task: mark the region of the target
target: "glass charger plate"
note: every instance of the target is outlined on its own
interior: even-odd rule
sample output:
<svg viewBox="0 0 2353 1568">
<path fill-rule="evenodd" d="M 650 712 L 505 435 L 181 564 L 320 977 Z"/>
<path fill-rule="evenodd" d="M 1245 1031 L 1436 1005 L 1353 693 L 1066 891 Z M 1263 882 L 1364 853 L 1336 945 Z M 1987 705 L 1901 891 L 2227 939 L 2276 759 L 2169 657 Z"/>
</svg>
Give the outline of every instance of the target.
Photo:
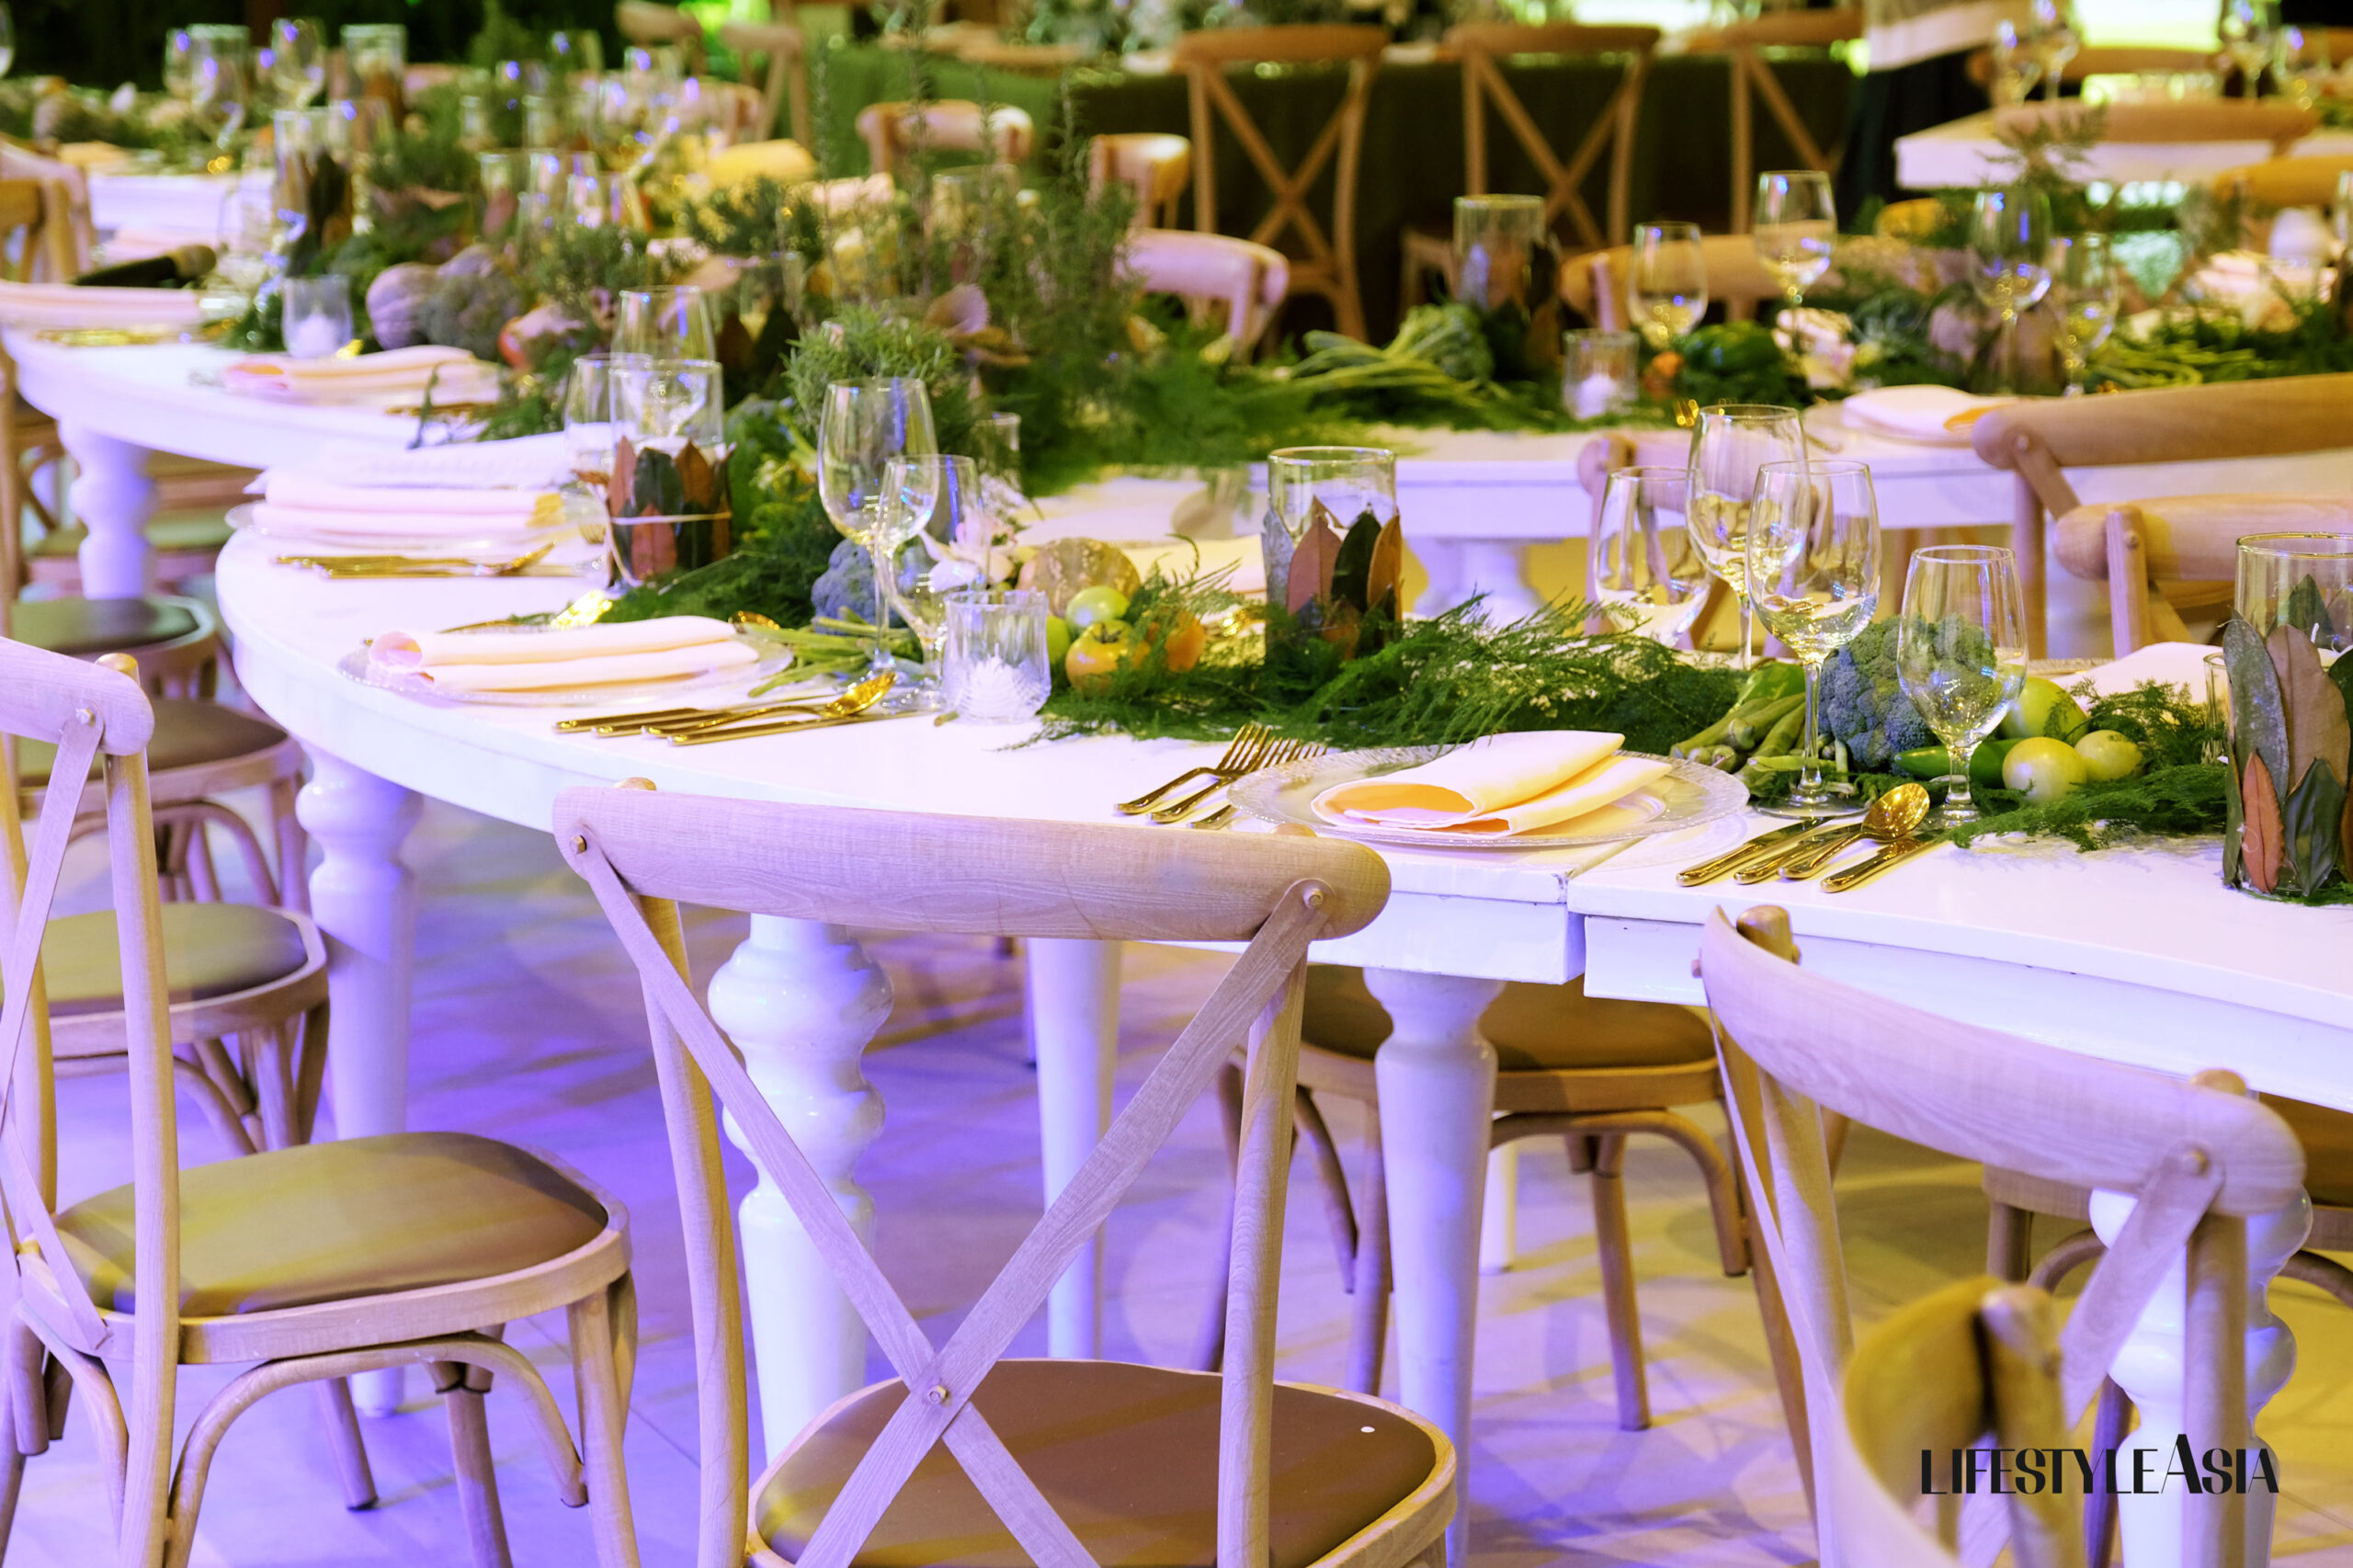
<svg viewBox="0 0 2353 1568">
<path fill-rule="evenodd" d="M 1674 833 L 1745 810 L 1749 798 L 1745 786 L 1728 774 L 1690 762 L 1668 759 L 1670 772 L 1609 807 L 1553 827 L 1515 835 L 1476 835 L 1332 824 L 1315 813 L 1312 802 L 1323 791 L 1337 784 L 1390 774 L 1436 759 L 1455 748 L 1441 745 L 1374 749 L 1325 756 L 1260 770 L 1233 783 L 1228 796 L 1239 808 L 1268 823 L 1304 824 L 1321 835 L 1397 847 L 1524 850 L 1591 846 Z"/>
<path fill-rule="evenodd" d="M 774 643 L 745 639 L 747 644 L 764 652 L 757 664 L 665 678 L 547 689 L 496 691 L 449 691 L 434 685 L 416 673 L 382 670 L 371 665 L 366 646 L 353 651 L 337 663 L 338 672 L 359 684 L 440 705 L 521 708 L 611 708 L 616 711 L 650 701 L 690 707 L 743 700 L 751 686 L 790 666 L 792 651 Z"/>
<path fill-rule="evenodd" d="M 518 555 L 551 540 L 559 544 L 578 533 L 561 516 L 555 524 L 529 529 L 486 529 L 479 534 L 404 532 L 395 527 L 378 532 L 327 532 L 264 525 L 256 521 L 251 503 L 229 508 L 225 519 L 233 528 L 289 547 L 324 553 L 394 551 L 439 555 L 479 552 L 495 557 Z M 399 514 L 386 514 L 388 520 L 396 520 Z"/>
</svg>

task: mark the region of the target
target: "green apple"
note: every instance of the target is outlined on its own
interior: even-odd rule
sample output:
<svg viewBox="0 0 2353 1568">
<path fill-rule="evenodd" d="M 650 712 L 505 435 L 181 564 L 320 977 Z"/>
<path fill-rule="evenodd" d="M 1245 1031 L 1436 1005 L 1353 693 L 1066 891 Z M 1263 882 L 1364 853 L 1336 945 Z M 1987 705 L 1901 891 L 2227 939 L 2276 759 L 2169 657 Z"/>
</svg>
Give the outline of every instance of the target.
<svg viewBox="0 0 2353 1568">
<path fill-rule="evenodd" d="M 2002 773 L 2004 785 L 2023 794 L 2029 803 L 2039 805 L 2053 802 L 2087 780 L 2090 771 L 2083 756 L 2064 742 L 2054 738 L 2036 736 L 2018 742 L 2004 759 Z"/>
<path fill-rule="evenodd" d="M 1047 652 L 1049 667 L 1055 670 L 1062 670 L 1069 648 L 1074 639 L 1074 631 L 1071 624 L 1061 617 L 1050 615 L 1047 619 Z"/>
<path fill-rule="evenodd" d="M 2075 748 L 2086 764 L 2091 780 L 2103 782 L 2126 778 L 2138 771 L 2143 762 L 2142 748 L 2117 732 L 2103 730 L 2089 733 L 2075 742 Z"/>
<path fill-rule="evenodd" d="M 1108 585 L 1097 585 L 1081 590 L 1072 597 L 1065 609 L 1065 618 L 1074 631 L 1083 631 L 1098 622 L 1122 619 L 1127 615 L 1130 601 L 1128 597 Z"/>
<path fill-rule="evenodd" d="M 2026 677 L 2018 695 L 2001 722 L 1999 733 L 2016 739 L 2053 736 L 2070 744 L 2089 728 L 2089 720 L 2081 708 L 2058 684 L 2041 677 Z"/>
</svg>

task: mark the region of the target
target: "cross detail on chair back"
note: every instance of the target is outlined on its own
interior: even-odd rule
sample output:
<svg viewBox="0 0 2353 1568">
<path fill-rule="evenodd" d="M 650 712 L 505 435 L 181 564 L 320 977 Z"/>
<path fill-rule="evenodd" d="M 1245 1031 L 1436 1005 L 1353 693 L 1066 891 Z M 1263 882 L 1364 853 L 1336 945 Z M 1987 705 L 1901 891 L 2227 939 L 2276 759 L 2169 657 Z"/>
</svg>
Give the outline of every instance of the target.
<svg viewBox="0 0 2353 1568">
<path fill-rule="evenodd" d="M 1445 37 L 1461 63 L 1468 194 L 1490 193 L 1487 113 L 1490 103 L 1546 183 L 1544 215 L 1548 227 L 1567 214 L 1580 245 L 1600 248 L 1628 233 L 1631 174 L 1637 121 L 1648 72 L 1662 34 L 1656 28 L 1469 23 L 1453 27 Z M 1512 56 L 1622 56 L 1620 81 L 1566 161 L 1561 158 L 1504 74 L 1502 62 Z M 1597 225 L 1581 188 L 1605 147 L 1611 151 L 1605 225 Z"/>
<path fill-rule="evenodd" d="M 1864 34 L 1861 7 L 1843 6 L 1826 10 L 1786 8 L 1696 34 L 1689 42 L 1692 52 L 1722 52 L 1728 56 L 1732 135 L 1731 165 L 1732 233 L 1748 232 L 1756 185 L 1754 97 L 1761 97 L 1775 123 L 1790 142 L 1802 167 L 1835 175 L 1842 150 L 1835 146 L 1825 151 L 1817 143 L 1774 71 L 1767 49 L 1824 49 L 1835 43 L 1858 40 Z"/>
</svg>

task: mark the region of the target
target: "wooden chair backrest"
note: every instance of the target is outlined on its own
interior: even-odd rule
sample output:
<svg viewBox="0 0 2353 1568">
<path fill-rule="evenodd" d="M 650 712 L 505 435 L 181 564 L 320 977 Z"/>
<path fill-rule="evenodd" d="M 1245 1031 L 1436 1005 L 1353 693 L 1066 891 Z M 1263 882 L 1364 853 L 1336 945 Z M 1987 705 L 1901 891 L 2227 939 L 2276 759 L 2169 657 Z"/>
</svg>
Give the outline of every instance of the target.
<svg viewBox="0 0 2353 1568">
<path fill-rule="evenodd" d="M 1230 1284 L 1217 1516 L 1221 1568 L 1258 1568 L 1267 1561 L 1274 1314 L 1305 957 L 1310 939 L 1360 929 L 1387 899 L 1387 868 L 1368 849 L 1330 840 L 1161 835 L 1116 827 L 818 808 L 656 793 L 634 779 L 618 790 L 567 790 L 555 803 L 554 835 L 568 861 L 589 883 L 641 974 L 686 1227 L 699 1371 L 702 1562 L 740 1562 L 745 1537 L 746 1455 L 743 1349 L 732 1221 L 713 1114 L 714 1095 L 793 1210 L 897 1372 L 923 1397 L 905 1400 L 799 1556 L 800 1568 L 845 1568 L 921 1459 L 943 1440 L 1035 1562 L 1086 1562 L 1076 1539 L 968 1400 L 1086 1237 L 1094 1233 L 1246 1034 L 1250 1043 L 1234 1234 L 1263 1240 L 1242 1249 Z M 690 989 L 677 912 L 679 900 L 761 914 L 908 931 L 1247 942 L 1244 953 L 944 1347 L 932 1345 Z"/>
<path fill-rule="evenodd" d="M 700 20 L 676 5 L 656 4 L 654 0 L 617 0 L 615 10 L 616 28 L 628 43 L 642 47 L 679 46 L 691 71 L 700 73 L 705 62 L 705 38 Z"/>
<path fill-rule="evenodd" d="M 1688 47 L 1694 53 L 1723 52 L 1730 57 L 1732 229 L 1737 234 L 1749 231 L 1755 189 L 1755 98 L 1759 97 L 1796 153 L 1801 167 L 1835 174 L 1843 148 L 1818 144 L 1773 70 L 1765 50 L 1824 50 L 1864 36 L 1862 7 L 1840 6 L 1827 9 L 1785 9 L 1694 34 Z"/>
<path fill-rule="evenodd" d="M 46 1324 L 46 1331 L 93 1349 L 107 1337 L 97 1307 L 74 1268 L 53 1222 L 56 1173 L 52 1065 L 40 949 L 91 766 L 99 761 L 119 941 L 131 1130 L 137 1331 L 113 1339 L 130 1362 L 134 1416 L 128 1428 L 152 1439 L 132 1444 L 118 1497 L 142 1500 L 119 1523 L 125 1561 L 161 1562 L 173 1427 L 173 1377 L 179 1339 L 178 1168 L 167 983 L 164 972 L 159 883 L 145 750 L 153 732 L 153 713 L 129 658 L 114 654 L 90 664 L 0 639 L 0 1190 L 19 1308 L 45 1320 L 50 1301 L 60 1305 L 70 1322 Z M 56 747 L 30 846 L 22 832 L 14 760 L 18 741 L 40 740 Z"/>
<path fill-rule="evenodd" d="M 1972 429 L 1972 449 L 1990 465 L 2018 472 L 2047 511 L 2061 516 L 2081 504 L 2061 471 L 2065 468 L 2222 460 L 2328 449 L 2353 444 L 2345 413 L 2353 395 L 2353 374 L 2334 374 L 2132 391 L 2090 399 L 2029 399 L 1995 408 L 1980 417 Z"/>
<path fill-rule="evenodd" d="M 2056 553 L 2065 570 L 2081 578 L 2109 580 L 2114 651 L 2119 657 L 2154 641 L 2179 640 L 2188 635 L 2179 616 L 2165 599 L 2160 584 L 2234 581 L 2238 540 L 2253 534 L 2288 532 L 2353 535 L 2353 496 L 2330 494 L 2252 494 L 2180 496 L 2148 502 L 2082 506 L 2058 517 Z"/>
<path fill-rule="evenodd" d="M 1246 237 L 1256 244 L 1274 245 L 1287 231 L 1295 231 L 1305 254 L 1292 273 L 1296 281 L 1317 276 L 1341 281 L 1334 297 L 1342 332 L 1362 336 L 1361 301 L 1354 298 L 1356 205 L 1363 133 L 1371 86 L 1389 35 L 1380 26 L 1305 24 L 1197 30 L 1179 36 L 1173 60 L 1188 79 L 1197 232 L 1219 233 L 1216 135 L 1222 120 L 1273 197 L 1272 207 Z M 1345 65 L 1347 79 L 1342 100 L 1295 167 L 1287 170 L 1226 78 L 1231 67 L 1258 65 Z M 1334 193 L 1328 230 L 1309 205 L 1310 194 L 1328 166 L 1334 173 Z"/>
<path fill-rule="evenodd" d="M 0 137 L 0 185 L 19 182 L 37 185 L 40 200 L 39 227 L 18 242 L 16 231 L 23 206 L 21 199 L 9 199 L 7 217 L 0 218 L 0 234 L 6 234 L 11 250 L 27 264 L 9 272 L 12 281 L 68 282 L 94 266 L 95 230 L 90 214 L 86 172 L 64 160 L 50 157 Z"/>
<path fill-rule="evenodd" d="M 800 28 L 786 20 L 763 23 L 733 21 L 722 25 L 719 37 L 743 62 L 747 74 L 753 62 L 765 59 L 767 64 L 762 89 L 762 135 L 775 135 L 780 110 L 789 111 L 790 137 L 806 146 L 813 145 L 806 39 Z"/>
<path fill-rule="evenodd" d="M 1146 132 L 1097 134 L 1088 145 L 1089 188 L 1098 192 L 1114 182 L 1129 185 L 1136 199 L 1132 227 L 1173 229 L 1177 205 L 1192 176 L 1192 144 L 1188 138 L 1173 134 Z"/>
<path fill-rule="evenodd" d="M 2292 144 L 2312 133 L 2319 122 L 2318 111 L 2274 99 L 2215 99 L 2161 103 L 2112 103 L 2106 106 L 2104 141 L 2124 143 L 2256 141 L 2271 142 L 2275 155 L 2284 156 Z M 2064 100 L 2055 105 L 2046 102 L 2004 107 L 1994 111 L 1996 129 L 2011 136 L 2050 128 L 2081 115 L 2080 108 Z"/>
<path fill-rule="evenodd" d="M 2245 1446 L 2245 1218 L 2302 1200 L 2303 1151 L 2285 1123 L 2227 1073 L 2184 1082 L 1929 1015 L 1801 969 L 1784 910 L 1760 904 L 1732 924 L 1719 909 L 1702 927 L 1700 966 L 1724 1063 L 1736 1148 L 1756 1207 L 1758 1234 L 1790 1318 L 1802 1375 L 1814 1476 L 1828 1472 L 1829 1391 L 1852 1358 L 1853 1332 L 1821 1115 L 1825 1109 L 1940 1152 L 2067 1186 L 2137 1193 L 2139 1202 L 2087 1282 L 2063 1335 L 2063 1425 L 2085 1410 L 2135 1322 L 2187 1252 L 2190 1287 L 2188 1426 L 2203 1448 Z M 2229 1494 L 2194 1509 L 2192 1564 L 2220 1568 L 2222 1546 L 2244 1522 L 2244 1496 Z"/>
<path fill-rule="evenodd" d="M 2000 1448 L 2055 1449 L 2068 1445 L 2067 1425 L 2061 1417 L 2055 1311 L 2047 1292 L 1984 1277 L 1953 1283 L 1901 1309 L 1860 1339 L 1845 1377 L 1824 1522 L 1842 1568 L 1961 1568 L 1951 1543 L 1918 1523 L 1915 1514 L 1925 1454 L 1939 1456 L 1972 1446 L 1989 1433 Z M 2084 1553 L 2074 1499 L 2047 1488 L 2035 1494 L 2011 1492 L 2008 1502 L 2015 1568 L 2083 1568 Z"/>
<path fill-rule="evenodd" d="M 1632 253 L 1631 245 L 1620 245 L 1571 259 L 1562 267 L 1560 290 L 1563 301 L 1598 328 L 1623 331 L 1630 322 L 1626 290 Z M 1760 301 L 1779 300 L 1780 287 L 1757 258 L 1751 237 L 1745 234 L 1704 235 L 1702 244 L 1711 303 L 1723 303 L 1729 319 L 1746 319 Z"/>
<path fill-rule="evenodd" d="M 1247 356 L 1287 291 L 1289 261 L 1270 247 L 1231 236 L 1164 229 L 1145 229 L 1133 233 L 1124 253 L 1124 270 L 1140 280 L 1147 291 L 1175 295 L 1199 306 L 1222 305 L 1227 335 L 1234 338 L 1237 355 Z"/>
<path fill-rule="evenodd" d="M 1035 146 L 1035 122 L 1026 111 L 1009 105 L 983 106 L 971 100 L 948 99 L 924 103 L 887 101 L 867 105 L 856 118 L 857 131 L 868 146 L 871 172 L 897 176 L 909 155 L 918 149 L 983 153 L 993 162 L 1017 164 L 1028 161 Z"/>
<path fill-rule="evenodd" d="M 2216 176 L 2211 184 L 2218 196 L 2245 199 L 2259 210 L 2328 207 L 2334 202 L 2340 175 L 2353 167 L 2353 153 L 2339 153 L 2276 158 L 2235 167 Z"/>
<path fill-rule="evenodd" d="M 1633 147 L 1644 84 L 1662 33 L 1653 27 L 1476 22 L 1455 25 L 1444 39 L 1460 58 L 1465 118 L 1466 191 L 1472 195 L 1490 194 L 1487 122 L 1491 104 L 1546 183 L 1544 215 L 1548 226 L 1568 218 L 1577 244 L 1598 247 L 1627 230 Z M 1575 149 L 1564 160 L 1546 137 L 1504 74 L 1501 63 L 1514 56 L 1618 57 L 1622 61 L 1619 83 Z M 1604 225 L 1597 222 L 1581 188 L 1605 147 L 1611 151 Z"/>
</svg>

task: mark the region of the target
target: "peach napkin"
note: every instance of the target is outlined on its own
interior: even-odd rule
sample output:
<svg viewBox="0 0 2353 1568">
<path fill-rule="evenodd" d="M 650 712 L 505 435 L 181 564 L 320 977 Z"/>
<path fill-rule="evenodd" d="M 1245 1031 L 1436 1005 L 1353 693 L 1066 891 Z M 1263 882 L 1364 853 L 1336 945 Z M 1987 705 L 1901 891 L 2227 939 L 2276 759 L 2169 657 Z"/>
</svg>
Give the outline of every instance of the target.
<svg viewBox="0 0 2353 1568">
<path fill-rule="evenodd" d="M 1841 406 L 1840 418 L 1845 426 L 1934 445 L 1968 446 L 1972 425 L 1986 412 L 2016 399 L 2002 397 L 1979 397 L 1950 388 L 1928 384 L 1882 388 L 1851 396 Z"/>
<path fill-rule="evenodd" d="M 1336 824 L 1410 829 L 1453 835 L 1508 835 L 1555 826 L 1612 806 L 1669 771 L 1665 762 L 1618 755 L 1622 734 L 1584 732 L 1528 732 L 1485 737 L 1418 767 L 1375 778 L 1347 781 L 1326 790 L 1313 803 L 1317 815 Z"/>
<path fill-rule="evenodd" d="M 393 631 L 377 637 L 369 648 L 369 659 L 380 670 L 417 674 L 437 687 L 455 691 L 541 690 L 676 678 L 746 666 L 758 661 L 759 653 L 736 638 L 728 624 L 710 618 L 686 616 L 610 625 L 595 625 L 554 631 L 461 632 Z"/>
<path fill-rule="evenodd" d="M 223 371 L 223 385 L 233 392 L 295 403 L 383 403 L 419 398 L 431 381 L 436 401 L 445 403 L 496 397 L 496 369 L 459 348 L 422 346 L 357 356 L 298 359 L 284 356 L 253 357 L 233 362 Z"/>
</svg>

